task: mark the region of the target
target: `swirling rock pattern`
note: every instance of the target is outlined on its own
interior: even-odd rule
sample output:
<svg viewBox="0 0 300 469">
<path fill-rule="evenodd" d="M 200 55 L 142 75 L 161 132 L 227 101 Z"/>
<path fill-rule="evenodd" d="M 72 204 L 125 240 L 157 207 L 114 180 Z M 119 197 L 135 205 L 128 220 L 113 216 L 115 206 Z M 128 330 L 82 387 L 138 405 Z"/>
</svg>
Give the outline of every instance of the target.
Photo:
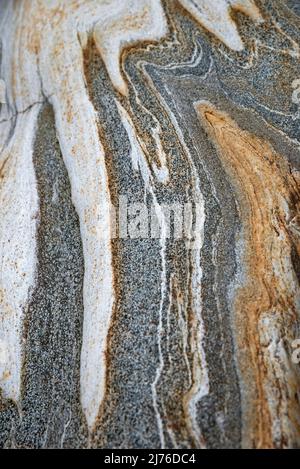
<svg viewBox="0 0 300 469">
<path fill-rule="evenodd" d="M 293 342 L 300 338 L 300 239 L 299 212 L 300 208 L 299 17 L 298 2 L 266 0 L 73 0 L 0 0 L 1 69 L 0 76 L 0 440 L 1 447 L 200 448 L 292 448 L 300 446 L 300 369 L 293 357 Z"/>
</svg>

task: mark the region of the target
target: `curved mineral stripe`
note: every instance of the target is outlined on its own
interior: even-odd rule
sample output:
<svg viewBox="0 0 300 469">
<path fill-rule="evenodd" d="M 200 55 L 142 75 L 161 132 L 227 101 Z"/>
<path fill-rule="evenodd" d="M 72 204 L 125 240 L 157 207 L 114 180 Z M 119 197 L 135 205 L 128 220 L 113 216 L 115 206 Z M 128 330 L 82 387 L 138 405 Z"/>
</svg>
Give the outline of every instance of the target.
<svg viewBox="0 0 300 469">
<path fill-rule="evenodd" d="M 256 21 L 262 21 L 262 18 L 256 5 L 253 0 L 179 0 L 183 7 L 206 29 L 215 35 L 230 48 L 236 51 L 241 51 L 244 47 L 243 43 L 236 26 L 230 15 L 230 7 L 241 11 Z"/>
<path fill-rule="evenodd" d="M 55 118 L 58 136 L 62 153 L 70 178 L 73 202 L 79 216 L 85 266 L 83 293 L 84 315 L 81 360 L 81 400 L 90 430 L 95 423 L 105 391 L 106 357 L 105 359 L 106 340 L 113 310 L 114 298 L 111 242 L 110 203 L 110 195 L 103 148 L 99 140 L 95 111 L 83 87 L 83 93 L 75 93 L 72 100 L 72 109 L 57 95 L 51 98 L 55 113 Z M 68 121 L 68 114 L 72 112 L 72 126 Z"/>
<path fill-rule="evenodd" d="M 189 150 L 186 144 L 181 130 L 172 111 L 166 106 L 170 118 L 190 164 L 193 185 L 194 197 L 196 204 L 196 225 L 195 229 L 196 237 L 190 243 L 192 267 L 190 277 L 192 296 L 192 327 L 190 331 L 190 344 L 192 355 L 192 364 L 190 372 L 191 378 L 190 388 L 184 397 L 184 410 L 189 431 L 198 447 L 205 448 L 206 444 L 203 437 L 201 429 L 197 421 L 197 405 L 203 397 L 208 395 L 210 386 L 207 359 L 204 347 L 204 341 L 206 332 L 202 314 L 201 283 L 203 273 L 201 263 L 201 254 L 204 238 L 205 212 L 205 203 L 203 195 L 200 188 L 200 183 L 196 168 Z M 190 225 L 188 233 L 192 231 L 192 227 Z"/>
<path fill-rule="evenodd" d="M 18 115 L 13 135 L 8 145 L 0 154 L 0 308 L 0 338 L 4 352 L 0 365 L 0 385 L 4 397 L 19 401 L 21 389 L 22 341 L 24 310 L 30 298 L 30 292 L 34 285 L 36 266 L 36 234 L 38 214 L 38 200 L 36 182 L 32 156 L 36 122 L 40 106 L 34 106 L 28 112 Z"/>
<path fill-rule="evenodd" d="M 105 354 L 107 345 L 106 341 L 112 315 L 115 296 L 113 284 L 112 254 L 111 247 L 110 199 L 109 186 L 105 163 L 104 150 L 99 139 L 96 113 L 89 99 L 84 80 L 82 51 L 75 32 L 68 23 L 52 34 L 48 32 L 49 50 L 44 48 L 41 54 L 40 68 L 43 81 L 43 87 L 54 109 L 57 133 L 64 161 L 70 178 L 73 202 L 79 217 L 84 257 L 84 276 L 83 295 L 84 313 L 80 377 L 81 401 L 90 431 L 94 427 L 105 392 L 106 361 Z M 68 48 L 59 48 L 61 41 L 68 44 Z M 49 68 L 49 58 L 55 55 L 55 60 Z"/>
<path fill-rule="evenodd" d="M 161 293 L 159 313 L 159 321 L 157 333 L 157 339 L 159 358 L 159 364 L 156 369 L 155 378 L 151 385 L 153 404 L 159 433 L 161 448 L 165 448 L 165 438 L 164 434 L 165 430 L 159 404 L 159 397 L 157 394 L 157 387 L 164 365 L 164 361 L 161 342 L 162 328 L 162 316 L 167 289 L 166 280 L 166 257 L 165 253 L 166 249 L 166 223 L 164 214 L 162 209 L 158 202 L 155 192 L 154 181 L 147 160 L 146 156 L 143 150 L 132 121 L 127 112 L 117 100 L 116 103 L 117 107 L 123 125 L 127 133 L 131 148 L 131 158 L 134 171 L 139 170 L 143 179 L 145 190 L 151 194 L 155 211 L 159 225 L 161 229 L 160 242 L 161 249 L 160 253 L 161 257 Z M 164 408 L 162 404 L 162 410 L 164 413 Z"/>
<path fill-rule="evenodd" d="M 120 68 L 120 60 L 122 49 L 123 48 L 145 40 L 153 41 L 161 39 L 167 32 L 167 25 L 163 9 L 159 0 L 135 0 L 127 1 L 123 3 L 118 0 L 107 2 L 107 17 L 99 20 L 95 26 L 93 36 L 98 50 L 104 62 L 110 78 L 116 89 L 122 94 L 127 94 L 127 84 L 122 76 Z"/>
<path fill-rule="evenodd" d="M 187 426 L 196 446 L 205 448 L 205 444 L 197 420 L 197 404 L 209 391 L 208 369 L 203 345 L 205 330 L 201 314 L 202 309 L 201 296 L 201 288 L 202 270 L 200 259 L 204 233 L 203 235 L 205 217 L 203 196 L 200 190 L 198 177 L 191 157 L 182 138 L 183 144 L 191 166 L 194 188 L 194 195 L 196 202 L 196 225 L 193 229 L 197 235 L 195 240 L 190 242 L 192 265 L 190 282 L 192 286 L 192 303 L 193 317 L 190 325 L 190 330 L 185 329 L 188 325 L 183 326 L 183 335 L 189 336 L 192 358 L 192 363 L 188 365 L 190 377 L 190 387 L 183 399 L 183 405 Z M 163 332 L 162 317 L 167 296 L 166 259 L 166 223 L 163 211 L 157 200 L 155 192 L 155 182 L 147 163 L 147 159 L 133 124 L 126 110 L 116 101 L 121 120 L 127 133 L 131 146 L 131 155 L 133 168 L 140 171 L 146 188 L 152 196 L 157 218 L 161 227 L 161 236 L 160 240 L 162 265 L 161 272 L 161 297 L 157 338 L 159 357 L 159 364 L 156 370 L 155 378 L 151 385 L 153 400 L 153 405 L 155 412 L 160 436 L 161 448 L 165 448 L 165 438 L 164 434 L 167 430 L 172 440 L 174 440 L 171 430 L 163 424 L 167 419 L 164 403 L 160 401 L 160 397 L 157 391 L 158 385 L 164 370 L 164 357 L 162 351 L 161 337 Z M 192 233 L 192 226 L 186 226 L 186 235 Z M 171 295 L 167 300 L 171 302 Z M 156 174 L 157 179 L 161 182 L 159 178 Z"/>
<path fill-rule="evenodd" d="M 4 397 L 19 401 L 21 392 L 21 373 L 23 354 L 22 340 L 24 312 L 34 285 L 36 266 L 36 233 L 38 217 L 38 199 L 32 155 L 36 123 L 40 105 L 33 105 L 42 97 L 39 93 L 39 83 L 36 85 L 31 75 L 35 60 L 30 53 L 21 53 L 19 49 L 22 45 L 20 25 L 24 14 L 23 4 L 14 9 L 14 2 L 3 2 L 0 29 L 0 38 L 2 46 L 1 77 L 5 85 L 5 104 L 1 104 L 0 121 L 0 338 L 4 352 L 0 366 L 0 385 Z M 32 78 L 32 89 L 30 98 L 28 84 Z M 18 74 L 16 71 L 18 62 Z"/>
<path fill-rule="evenodd" d="M 201 263 L 201 252 L 204 240 L 205 210 L 205 201 L 201 190 L 199 177 L 192 156 L 186 143 L 181 129 L 174 114 L 162 96 L 158 95 L 162 105 L 167 112 L 190 166 L 193 191 L 193 201 L 196 206 L 196 224 L 194 232 L 196 235 L 194 241 L 188 241 L 188 247 L 191 251 L 191 266 L 190 279 L 192 296 L 191 300 L 192 310 L 192 327 L 190 331 L 190 338 L 189 343 L 192 354 L 192 364 L 189 370 L 190 380 L 190 387 L 183 399 L 183 404 L 186 423 L 190 434 L 196 445 L 201 448 L 205 448 L 206 444 L 203 437 L 201 429 L 197 421 L 197 405 L 203 397 L 208 396 L 210 387 L 208 367 L 204 345 L 205 334 L 206 334 L 204 321 L 202 315 L 201 282 L 203 273 Z M 155 94 L 155 87 L 149 75 L 148 74 L 147 78 Z M 193 231 L 190 226 L 185 234 L 187 235 Z"/>
<path fill-rule="evenodd" d="M 195 104 L 195 109 L 217 147 L 221 161 L 236 193 L 243 230 L 237 254 L 240 268 L 235 283 L 234 297 L 232 303 L 238 362 L 242 384 L 242 399 L 244 434 L 243 446 L 263 448 L 300 446 L 300 412 L 298 394 L 300 379 L 299 370 L 292 362 L 289 344 L 293 341 L 299 318 L 300 295 L 299 284 L 292 261 L 292 249 L 300 253 L 299 221 L 300 203 L 300 190 L 299 181 L 284 158 L 276 153 L 267 142 L 241 129 L 237 125 L 227 114 L 216 109 L 210 103 L 200 102 Z"/>
</svg>

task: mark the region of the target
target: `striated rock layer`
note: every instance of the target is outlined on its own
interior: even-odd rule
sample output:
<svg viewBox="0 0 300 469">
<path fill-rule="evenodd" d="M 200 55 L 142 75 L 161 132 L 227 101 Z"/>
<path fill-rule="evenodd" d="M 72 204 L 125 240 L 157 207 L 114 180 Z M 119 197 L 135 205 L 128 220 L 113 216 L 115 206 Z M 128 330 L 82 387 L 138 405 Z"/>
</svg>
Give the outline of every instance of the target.
<svg viewBox="0 0 300 469">
<path fill-rule="evenodd" d="M 300 328 L 300 175 L 300 87 L 299 10 L 295 0 L 77 0 L 0 0 L 0 447 L 199 448 L 291 448 L 300 447 L 300 355 L 299 350 Z"/>
</svg>

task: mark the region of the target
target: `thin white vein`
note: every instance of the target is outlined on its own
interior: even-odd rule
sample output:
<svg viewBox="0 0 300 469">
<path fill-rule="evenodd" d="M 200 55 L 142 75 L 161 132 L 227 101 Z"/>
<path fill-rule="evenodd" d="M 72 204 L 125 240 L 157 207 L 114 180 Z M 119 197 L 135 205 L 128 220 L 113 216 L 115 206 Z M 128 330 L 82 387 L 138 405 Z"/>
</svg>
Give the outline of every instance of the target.
<svg viewBox="0 0 300 469">
<path fill-rule="evenodd" d="M 191 432 L 195 437 L 201 447 L 206 447 L 197 420 L 197 403 L 205 396 L 209 394 L 209 384 L 208 367 L 204 348 L 205 328 L 204 322 L 202 316 L 201 283 L 202 276 L 201 257 L 201 253 L 204 237 L 205 209 L 205 202 L 201 191 L 199 178 L 195 164 L 188 148 L 185 142 L 183 134 L 174 114 L 161 95 L 158 96 L 167 111 L 170 119 L 176 131 L 184 152 L 188 159 L 192 175 L 193 193 L 194 200 L 197 204 L 198 213 L 196 218 L 197 220 L 197 238 L 194 245 L 191 246 L 192 268 L 191 277 L 193 297 L 192 298 L 192 304 L 196 319 L 193 330 L 191 345 L 193 356 L 193 383 L 185 398 L 185 402 L 188 413 L 188 423 Z M 153 89 L 154 85 L 148 76 Z"/>
<path fill-rule="evenodd" d="M 160 235 L 161 277 L 161 284 L 160 303 L 158 315 L 159 318 L 157 332 L 157 344 L 158 348 L 159 364 L 156 369 L 155 378 L 151 385 L 153 400 L 153 405 L 156 417 L 160 438 L 161 447 L 165 449 L 165 440 L 163 424 L 160 412 L 157 391 L 157 387 L 159 383 L 164 366 L 164 360 L 162 348 L 163 324 L 163 314 L 167 290 L 166 246 L 167 227 L 165 217 L 162 208 L 158 202 L 154 189 L 154 181 L 143 150 L 131 119 L 127 112 L 117 100 L 116 102 L 121 119 L 128 136 L 131 146 L 131 157 L 135 168 L 139 167 L 145 186 L 152 198 L 154 207 L 161 231 Z"/>
</svg>

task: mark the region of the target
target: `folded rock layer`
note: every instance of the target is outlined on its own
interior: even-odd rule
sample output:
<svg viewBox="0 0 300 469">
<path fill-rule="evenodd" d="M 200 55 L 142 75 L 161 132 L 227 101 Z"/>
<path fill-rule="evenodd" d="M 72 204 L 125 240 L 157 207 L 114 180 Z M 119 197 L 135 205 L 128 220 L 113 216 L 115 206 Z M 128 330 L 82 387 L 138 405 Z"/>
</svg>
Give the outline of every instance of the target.
<svg viewBox="0 0 300 469">
<path fill-rule="evenodd" d="M 295 1 L 229 0 L 100 0 L 50 1 L 2 0 L 0 7 L 0 443 L 1 447 L 199 448 L 294 448 L 300 446 L 299 370 L 300 308 L 299 279 L 300 140 L 299 111 L 299 12 Z"/>
</svg>

